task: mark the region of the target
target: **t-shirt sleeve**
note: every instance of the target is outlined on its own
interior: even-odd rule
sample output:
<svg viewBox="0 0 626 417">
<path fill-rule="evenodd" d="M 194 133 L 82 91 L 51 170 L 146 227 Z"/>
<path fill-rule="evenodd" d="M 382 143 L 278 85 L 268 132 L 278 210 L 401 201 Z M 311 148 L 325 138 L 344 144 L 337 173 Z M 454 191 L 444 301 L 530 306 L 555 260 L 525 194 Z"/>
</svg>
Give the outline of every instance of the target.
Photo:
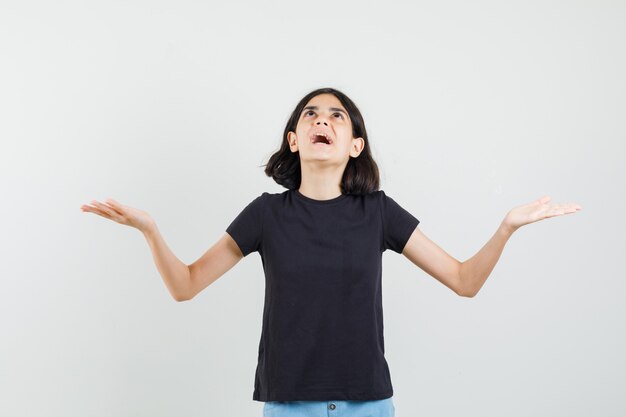
<svg viewBox="0 0 626 417">
<path fill-rule="evenodd" d="M 381 205 L 383 237 L 383 251 L 390 249 L 398 253 L 402 252 L 410 236 L 420 222 L 417 218 L 408 211 L 402 207 L 392 198 L 388 196 L 381 190 L 382 201 Z"/>
<path fill-rule="evenodd" d="M 266 192 L 257 197 L 246 206 L 235 218 L 225 230 L 235 240 L 245 258 L 249 253 L 259 250 L 262 242 L 263 220 L 264 200 Z"/>
</svg>

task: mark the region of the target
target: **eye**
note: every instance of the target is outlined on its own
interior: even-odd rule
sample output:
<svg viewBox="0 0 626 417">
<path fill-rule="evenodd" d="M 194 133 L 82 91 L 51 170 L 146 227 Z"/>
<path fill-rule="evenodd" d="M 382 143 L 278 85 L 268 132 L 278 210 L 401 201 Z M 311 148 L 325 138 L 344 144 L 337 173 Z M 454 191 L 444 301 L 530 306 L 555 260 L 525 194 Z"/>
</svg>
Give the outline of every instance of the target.
<svg viewBox="0 0 626 417">
<path fill-rule="evenodd" d="M 337 113 L 332 114 L 336 116 L 338 116 L 336 115 L 340 116 L 341 119 L 344 119 L 344 117 L 341 113 L 337 112 Z M 306 116 L 310 113 L 315 113 L 311 110 L 309 110 L 303 114 Z"/>
</svg>

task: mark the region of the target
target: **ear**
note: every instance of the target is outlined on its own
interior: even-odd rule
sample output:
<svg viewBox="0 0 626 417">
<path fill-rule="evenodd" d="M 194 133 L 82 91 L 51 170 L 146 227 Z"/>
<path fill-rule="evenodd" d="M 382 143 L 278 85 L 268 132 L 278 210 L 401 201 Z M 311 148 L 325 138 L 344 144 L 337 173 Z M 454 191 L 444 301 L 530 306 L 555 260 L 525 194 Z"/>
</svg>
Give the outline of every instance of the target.
<svg viewBox="0 0 626 417">
<path fill-rule="evenodd" d="M 350 156 L 355 157 L 355 158 L 359 156 L 362 151 L 364 147 L 364 139 L 361 137 L 357 138 L 352 139 L 352 146 L 350 152 Z"/>
<path fill-rule="evenodd" d="M 296 134 L 292 131 L 289 131 L 287 137 L 288 143 L 290 148 L 292 152 L 296 152 L 298 150 L 297 143 L 297 138 Z"/>
</svg>

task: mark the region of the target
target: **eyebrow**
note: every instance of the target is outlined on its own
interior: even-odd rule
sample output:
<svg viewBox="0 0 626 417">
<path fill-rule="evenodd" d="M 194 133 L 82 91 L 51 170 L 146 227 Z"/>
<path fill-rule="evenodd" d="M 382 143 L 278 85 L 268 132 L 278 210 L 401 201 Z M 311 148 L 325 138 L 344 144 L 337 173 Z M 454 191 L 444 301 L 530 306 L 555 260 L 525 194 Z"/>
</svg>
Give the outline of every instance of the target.
<svg viewBox="0 0 626 417">
<path fill-rule="evenodd" d="M 307 106 L 303 108 L 303 112 L 306 110 L 318 110 L 318 106 Z M 334 107 L 330 107 L 329 110 L 332 111 L 338 111 L 344 113 L 347 117 L 347 113 L 343 110 L 339 108 Z"/>
</svg>

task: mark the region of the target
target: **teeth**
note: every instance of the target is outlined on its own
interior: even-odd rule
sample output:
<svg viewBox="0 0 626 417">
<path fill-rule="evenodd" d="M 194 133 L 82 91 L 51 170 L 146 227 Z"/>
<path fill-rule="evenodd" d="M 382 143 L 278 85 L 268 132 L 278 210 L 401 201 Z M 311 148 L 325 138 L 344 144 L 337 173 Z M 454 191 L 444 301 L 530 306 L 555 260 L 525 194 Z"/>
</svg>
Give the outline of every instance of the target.
<svg viewBox="0 0 626 417">
<path fill-rule="evenodd" d="M 317 136 L 317 135 L 325 137 L 329 143 L 329 144 L 333 142 L 332 141 L 328 135 L 326 133 L 322 132 L 316 132 L 318 133 L 314 133 L 313 136 Z"/>
</svg>

